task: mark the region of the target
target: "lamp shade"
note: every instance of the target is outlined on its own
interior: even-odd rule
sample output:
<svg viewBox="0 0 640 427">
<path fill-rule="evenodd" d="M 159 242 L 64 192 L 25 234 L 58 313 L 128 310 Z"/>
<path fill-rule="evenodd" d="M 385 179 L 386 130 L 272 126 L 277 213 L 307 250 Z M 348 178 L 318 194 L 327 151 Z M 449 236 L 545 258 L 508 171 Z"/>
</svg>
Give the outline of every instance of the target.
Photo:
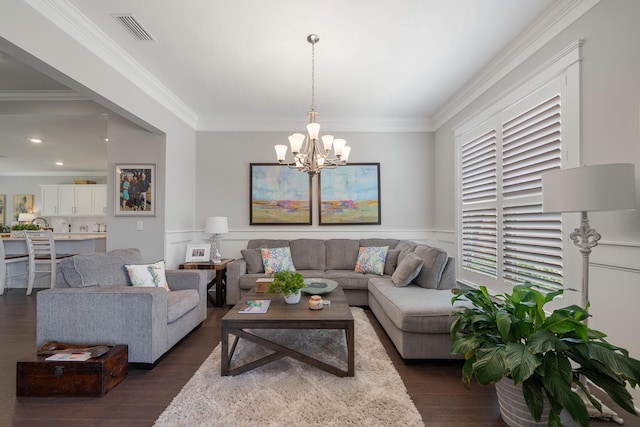
<svg viewBox="0 0 640 427">
<path fill-rule="evenodd" d="M 576 168 L 565 169 L 548 173 L 542 176 L 543 212 L 579 212 L 636 209 L 635 169 L 633 164 L 604 164 L 602 165 L 584 166 Z"/>
<path fill-rule="evenodd" d="M 19 213 L 18 220 L 20 222 L 30 222 L 35 218 L 35 214 L 31 213 Z"/>
<path fill-rule="evenodd" d="M 222 234 L 228 232 L 228 224 L 227 217 L 208 217 L 206 221 L 205 233 L 212 234 Z"/>
</svg>

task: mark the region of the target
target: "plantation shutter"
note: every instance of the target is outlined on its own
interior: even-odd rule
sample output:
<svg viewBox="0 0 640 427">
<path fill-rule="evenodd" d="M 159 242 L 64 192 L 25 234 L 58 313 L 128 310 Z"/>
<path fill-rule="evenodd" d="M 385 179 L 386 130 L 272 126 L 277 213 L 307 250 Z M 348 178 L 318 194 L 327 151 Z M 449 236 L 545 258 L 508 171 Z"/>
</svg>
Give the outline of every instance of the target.
<svg viewBox="0 0 640 427">
<path fill-rule="evenodd" d="M 463 144 L 462 149 L 462 240 L 462 267 L 468 270 L 488 275 L 493 278 L 497 278 L 497 166 L 496 131 L 493 129 Z"/>
<path fill-rule="evenodd" d="M 507 292 L 516 284 L 528 281 L 542 290 L 552 291 L 564 287 L 563 231 L 561 214 L 542 212 L 541 175 L 561 168 L 568 144 L 563 140 L 565 107 L 563 103 L 565 79 L 559 76 L 515 102 L 507 103 L 485 119 L 457 134 L 459 195 L 458 207 L 459 245 L 459 280 L 470 285 L 484 285 L 494 293 Z"/>
<path fill-rule="evenodd" d="M 517 106 L 518 114 L 511 116 L 506 115 L 514 108 L 509 109 L 503 116 L 507 118 L 502 125 L 502 195 L 503 215 L 502 245 L 503 250 L 502 259 L 503 280 L 512 283 L 529 281 L 544 289 L 552 290 L 562 286 L 562 227 L 560 214 L 542 213 L 541 175 L 561 167 L 561 114 L 560 95 L 556 94 L 541 101 L 530 99 L 520 104 L 534 104 L 523 110 L 524 105 Z"/>
</svg>

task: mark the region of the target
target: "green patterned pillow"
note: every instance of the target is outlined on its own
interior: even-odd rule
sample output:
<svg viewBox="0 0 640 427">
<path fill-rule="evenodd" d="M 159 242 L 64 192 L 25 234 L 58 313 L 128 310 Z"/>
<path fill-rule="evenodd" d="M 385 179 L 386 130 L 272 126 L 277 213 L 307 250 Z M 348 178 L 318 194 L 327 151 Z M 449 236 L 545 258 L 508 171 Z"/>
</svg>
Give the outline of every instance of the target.
<svg viewBox="0 0 640 427">
<path fill-rule="evenodd" d="M 165 290 L 170 291 L 165 274 L 165 264 L 163 260 L 152 264 L 128 265 L 124 265 L 129 275 L 132 286 L 145 287 L 163 287 Z"/>
<path fill-rule="evenodd" d="M 292 259 L 290 249 L 289 247 L 282 247 L 278 248 L 261 248 L 261 252 L 265 273 L 270 274 L 281 271 L 296 271 Z"/>
<path fill-rule="evenodd" d="M 379 275 L 383 275 L 384 273 L 385 262 L 388 250 L 388 246 L 382 247 L 360 247 L 358 256 L 355 268 L 355 272 L 360 273 L 370 273 Z"/>
</svg>

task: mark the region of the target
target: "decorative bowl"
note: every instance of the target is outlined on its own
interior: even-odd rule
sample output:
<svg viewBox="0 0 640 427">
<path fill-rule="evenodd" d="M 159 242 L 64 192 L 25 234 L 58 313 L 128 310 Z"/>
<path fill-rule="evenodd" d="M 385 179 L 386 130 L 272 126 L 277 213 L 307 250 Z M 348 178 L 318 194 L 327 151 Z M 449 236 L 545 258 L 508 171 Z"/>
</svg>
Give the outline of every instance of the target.
<svg viewBox="0 0 640 427">
<path fill-rule="evenodd" d="M 331 292 L 337 287 L 338 283 L 334 280 L 318 278 L 308 278 L 303 280 L 306 285 L 306 287 L 302 289 L 302 292 L 313 295 L 317 295 L 326 294 Z"/>
</svg>

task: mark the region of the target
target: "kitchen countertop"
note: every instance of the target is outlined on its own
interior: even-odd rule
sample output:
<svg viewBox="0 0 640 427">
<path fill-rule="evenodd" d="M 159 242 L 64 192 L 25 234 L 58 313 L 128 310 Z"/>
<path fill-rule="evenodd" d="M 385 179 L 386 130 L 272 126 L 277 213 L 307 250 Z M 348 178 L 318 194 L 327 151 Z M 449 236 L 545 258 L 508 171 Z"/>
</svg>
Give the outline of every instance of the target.
<svg viewBox="0 0 640 427">
<path fill-rule="evenodd" d="M 53 233 L 54 241 L 59 240 L 86 240 L 101 239 L 106 238 L 106 233 L 92 232 L 79 233 L 72 232 L 70 233 Z M 11 237 L 10 234 L 2 234 L 1 236 L 3 240 L 11 241 L 13 240 L 17 241 L 24 240 L 24 237 Z"/>
</svg>

